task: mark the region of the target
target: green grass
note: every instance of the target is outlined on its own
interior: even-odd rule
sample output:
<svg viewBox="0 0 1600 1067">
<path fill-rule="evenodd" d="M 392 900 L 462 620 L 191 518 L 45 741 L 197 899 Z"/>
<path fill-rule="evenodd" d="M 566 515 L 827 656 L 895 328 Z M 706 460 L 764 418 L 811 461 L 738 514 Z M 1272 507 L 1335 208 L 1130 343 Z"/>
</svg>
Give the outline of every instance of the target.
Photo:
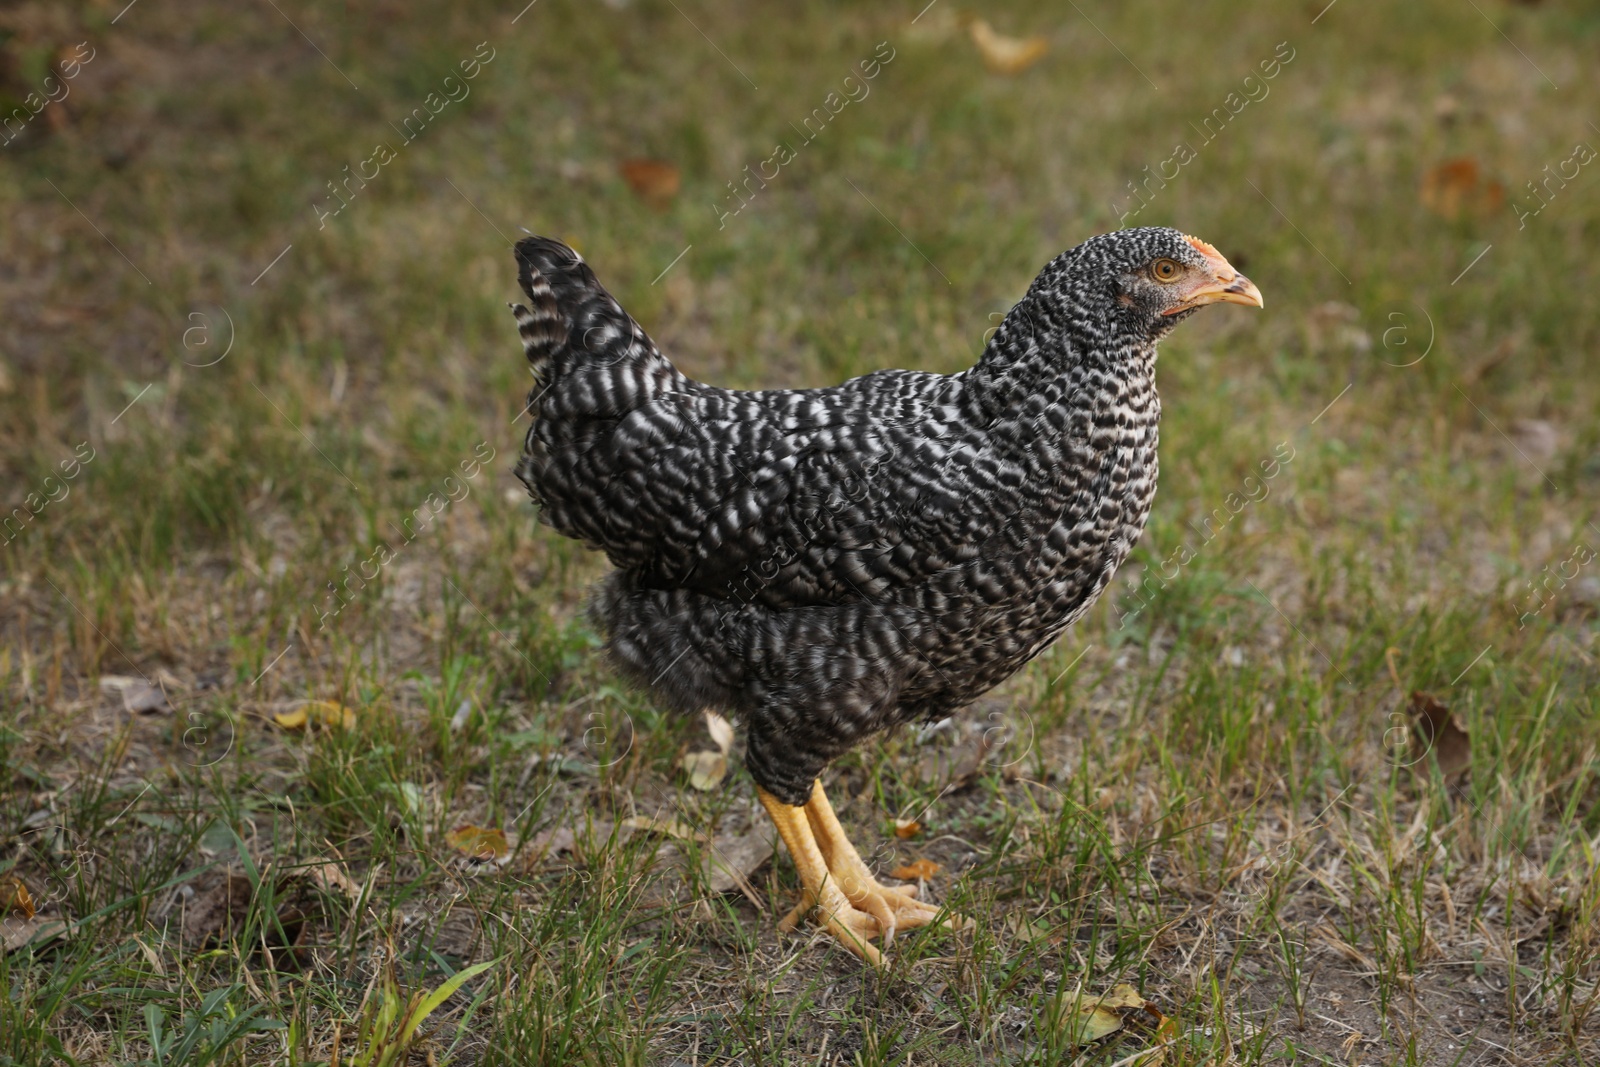
<svg viewBox="0 0 1600 1067">
<path fill-rule="evenodd" d="M 58 496 L 0 540 L 0 878 L 16 877 L 67 936 L 0 954 L 0 1064 L 312 1064 L 362 1062 L 521 1064 L 1115 1064 L 1152 1043 L 1148 1027 L 1075 1051 L 1056 1025 L 1074 995 L 1129 981 L 1181 1025 L 1167 1064 L 1600 1064 L 1600 674 L 1596 662 L 1600 527 L 1596 168 L 1588 164 L 1519 230 L 1528 183 L 1600 136 L 1592 71 L 1600 19 L 1577 3 L 1231 6 L 1013 4 L 984 14 L 1003 33 L 1047 36 L 1046 59 L 1016 78 L 987 74 L 950 5 L 889 7 L 540 3 L 499 7 L 27 5 L 0 14 L 0 100 L 22 100 L 63 47 L 95 45 L 68 98 L 0 152 L 5 262 L 0 272 L 0 505 Z M 1131 222 L 1176 226 L 1216 243 L 1267 295 L 1264 313 L 1214 308 L 1163 346 L 1163 473 L 1150 529 L 1109 595 L 1056 649 L 923 745 L 912 731 L 874 740 L 833 767 L 828 786 L 863 853 L 881 872 L 920 857 L 942 865 L 930 887 L 976 929 L 904 935 L 880 977 L 822 937 L 778 935 L 797 882 L 782 851 L 725 894 L 702 871 L 704 843 L 675 841 L 687 878 L 627 818 L 670 815 L 721 842 L 763 826 L 742 768 L 712 793 L 691 790 L 677 759 L 708 742 L 605 674 L 581 602 L 605 563 L 539 526 L 511 476 L 526 376 L 505 301 L 518 296 L 507 242 L 522 226 L 568 239 L 686 372 L 724 385 L 810 387 L 887 366 L 959 370 L 1049 256 L 1117 223 L 1127 192 L 1284 41 L 1294 58 Z M 721 228 L 730 190 L 886 40 L 895 51 L 876 79 Z M 1429 168 L 1470 156 L 1509 201 L 1445 219 L 1418 200 Z M 1411 691 L 1436 694 L 1470 733 L 1469 765 L 1455 775 L 1412 746 Z M 483 41 L 494 56 L 409 145 L 393 128 Z M 662 157 L 682 169 L 682 192 L 660 210 L 632 195 L 616 163 Z M 399 150 L 323 229 L 312 206 L 383 141 Z M 379 1040 L 385 1018 L 487 961 L 405 1042 Z M 472 862 L 445 841 L 464 824 L 505 829 L 522 847 L 504 864 Z M 309 699 L 348 705 L 354 725 L 285 730 L 273 717 Z M 1000 744 L 969 783 L 952 789 L 929 754 L 961 757 L 987 729 Z M 133 715 L 107 678 L 159 683 L 170 708 Z"/>
</svg>

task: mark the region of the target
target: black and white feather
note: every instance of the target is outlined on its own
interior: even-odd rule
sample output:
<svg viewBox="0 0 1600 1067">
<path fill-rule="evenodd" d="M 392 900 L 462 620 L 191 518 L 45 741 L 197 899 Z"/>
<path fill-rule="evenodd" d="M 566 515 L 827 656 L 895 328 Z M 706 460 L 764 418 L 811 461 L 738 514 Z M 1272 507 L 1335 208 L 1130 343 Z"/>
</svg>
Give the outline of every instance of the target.
<svg viewBox="0 0 1600 1067">
<path fill-rule="evenodd" d="M 515 247 L 527 304 L 513 307 L 536 384 L 528 400 L 532 421 L 517 471 L 552 528 L 606 553 L 616 568 L 597 591 L 593 611 L 619 669 L 679 710 L 715 707 L 742 717 L 749 734 L 747 765 L 756 781 L 787 803 L 801 804 L 827 762 L 885 726 L 943 717 L 1016 672 L 1094 603 L 1143 529 L 1156 488 L 1159 403 L 1155 382 L 1156 341 L 1190 312 L 1164 316 L 1142 273 L 1154 259 L 1201 263 L 1191 241 L 1171 229 L 1133 229 L 1096 237 L 1050 261 L 995 333 L 975 367 L 952 375 L 885 369 L 824 389 L 735 391 L 690 380 L 669 362 L 572 249 L 550 238 L 529 237 Z"/>
</svg>

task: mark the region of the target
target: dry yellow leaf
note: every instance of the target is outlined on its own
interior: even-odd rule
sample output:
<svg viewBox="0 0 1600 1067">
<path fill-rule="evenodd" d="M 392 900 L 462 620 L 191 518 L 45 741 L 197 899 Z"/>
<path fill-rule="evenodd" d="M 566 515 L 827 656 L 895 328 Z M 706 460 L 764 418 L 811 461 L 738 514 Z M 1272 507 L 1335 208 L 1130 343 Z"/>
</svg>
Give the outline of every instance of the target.
<svg viewBox="0 0 1600 1067">
<path fill-rule="evenodd" d="M 1083 996 L 1077 989 L 1063 994 L 1065 1009 L 1062 1016 L 1062 1025 L 1067 1028 L 1069 1040 L 1075 1045 L 1081 1046 L 1108 1036 L 1122 1029 L 1127 1013 L 1149 1011 L 1149 1005 L 1130 984 L 1118 984 L 1109 992 L 1098 997 Z"/>
<path fill-rule="evenodd" d="M 1486 217 L 1498 211 L 1505 203 L 1505 189 L 1502 184 L 1483 175 L 1477 160 L 1471 157 L 1461 157 L 1444 161 L 1424 172 L 1419 195 L 1424 206 L 1437 215 L 1454 220 L 1466 215 L 1480 215 Z"/>
<path fill-rule="evenodd" d="M 727 769 L 727 758 L 723 753 L 711 751 L 688 752 L 680 759 L 680 765 L 688 775 L 690 786 L 699 791 L 710 791 L 716 789 L 726 777 Z"/>
<path fill-rule="evenodd" d="M 312 723 L 326 727 L 341 726 L 345 729 L 353 729 L 356 723 L 355 713 L 349 708 L 335 702 L 318 700 L 308 702 L 300 706 L 274 715 L 272 720 L 283 729 L 301 729 Z"/>
<path fill-rule="evenodd" d="M 941 869 L 939 864 L 925 858 L 920 858 L 910 863 L 899 867 L 890 872 L 891 877 L 903 880 L 920 880 L 930 878 Z"/>
<path fill-rule="evenodd" d="M 357 723 L 354 711 L 347 707 L 332 701 L 312 701 L 307 706 L 309 713 L 320 725 L 329 726 L 339 725 L 346 729 L 353 729 Z"/>
<path fill-rule="evenodd" d="M 664 208 L 677 196 L 681 183 L 681 173 L 675 165 L 665 161 L 653 159 L 630 159 L 619 162 L 619 171 L 633 192 L 653 207 L 659 209 Z"/>
<path fill-rule="evenodd" d="M 1131 984 L 1122 983 L 1113 987 L 1111 991 L 1098 999 L 1098 1006 L 1113 1009 L 1144 1009 L 1147 1003 Z"/>
<path fill-rule="evenodd" d="M 1063 1024 L 1068 1028 L 1068 1039 L 1074 1046 L 1081 1046 L 1101 1039 L 1120 1030 L 1124 1022 L 1121 1015 L 1113 1011 L 1084 1003 L 1076 1012 L 1070 1010 L 1063 1015 Z"/>
<path fill-rule="evenodd" d="M 1157 1045 L 1129 1060 L 1129 1067 L 1160 1067 L 1165 1063 L 1168 1052 L 1179 1036 L 1179 1026 L 1176 1018 L 1163 1015 L 1151 1005 L 1146 1003 L 1144 1008 L 1145 1012 L 1159 1020 L 1155 1035 Z"/>
<path fill-rule="evenodd" d="M 968 27 L 969 33 L 985 64 L 991 72 L 1007 75 L 1014 75 L 1022 72 L 1042 58 L 1048 49 L 1048 43 L 1043 37 L 1015 38 L 997 33 L 986 20 L 979 18 L 972 21 Z"/>
<path fill-rule="evenodd" d="M 0 915 L 16 912 L 24 919 L 32 919 L 35 913 L 35 904 L 26 886 L 19 877 L 8 875 L 0 876 Z"/>
<path fill-rule="evenodd" d="M 730 750 L 734 739 L 734 728 L 728 720 L 716 712 L 708 710 L 704 713 L 708 731 L 713 741 L 725 756 Z"/>
<path fill-rule="evenodd" d="M 509 855 L 510 845 L 505 832 L 498 828 L 486 828 L 467 824 L 458 827 L 447 833 L 445 838 L 446 844 L 474 859 L 481 860 L 500 860 Z"/>
<path fill-rule="evenodd" d="M 894 823 L 894 832 L 897 837 L 903 839 L 909 839 L 917 836 L 922 830 L 922 825 L 918 820 L 895 818 Z"/>
</svg>

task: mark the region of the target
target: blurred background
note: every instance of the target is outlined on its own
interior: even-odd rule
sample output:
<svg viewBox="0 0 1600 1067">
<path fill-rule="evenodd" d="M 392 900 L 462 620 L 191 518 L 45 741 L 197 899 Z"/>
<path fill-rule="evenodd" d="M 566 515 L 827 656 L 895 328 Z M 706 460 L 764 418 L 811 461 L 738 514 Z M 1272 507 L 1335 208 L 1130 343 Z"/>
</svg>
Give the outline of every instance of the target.
<svg viewBox="0 0 1600 1067">
<path fill-rule="evenodd" d="M 159 962 L 299 1030 L 250 1038 L 327 1060 L 329 1028 L 372 1003 L 362 971 L 318 993 L 251 988 L 249 945 L 202 965 L 194 953 L 275 912 L 218 873 L 336 854 L 386 902 L 373 920 L 306 920 L 306 945 L 340 943 L 345 962 L 398 937 L 406 982 L 434 984 L 469 960 L 513 954 L 519 1000 L 461 1024 L 461 1049 L 490 1062 L 537 1030 L 550 1063 L 598 1041 L 620 1058 L 716 1048 L 735 1061 L 950 1062 L 1057 1047 L 1025 1033 L 1070 974 L 1097 988 L 1133 974 L 1173 1017 L 1234 1030 L 1231 1056 L 1353 1062 L 1593 1062 L 1596 964 L 1596 613 L 1600 606 L 1600 255 L 1600 8 L 1577 0 L 1257 3 L 747 5 L 711 0 L 456 3 L 0 3 L 0 751 L 6 758 L 0 868 L 33 889 L 28 921 L 97 919 L 56 956 L 0 956 L 17 987 L 2 1062 L 146 1055 L 117 1037 L 149 1002 L 188 1019 Z M 1147 535 L 1102 605 L 1040 662 L 942 739 L 885 739 L 842 764 L 860 821 L 902 862 L 934 862 L 970 912 L 1031 915 L 976 955 L 928 956 L 927 1003 L 860 991 L 773 1023 L 774 908 L 791 873 L 754 856 L 749 899 L 696 885 L 715 919 L 696 932 L 651 911 L 647 937 L 678 970 L 642 977 L 647 961 L 515 955 L 561 927 L 501 943 L 439 900 L 522 900 L 539 922 L 587 921 L 536 875 L 461 889 L 461 826 L 509 832 L 511 849 L 587 813 L 617 821 L 662 794 L 712 828 L 743 824 L 748 787 L 712 793 L 682 779 L 682 752 L 711 745 L 603 674 L 580 602 L 605 563 L 541 528 L 511 475 L 527 378 L 507 301 L 520 298 L 509 246 L 525 229 L 568 241 L 686 374 L 735 388 L 821 386 L 882 367 L 962 370 L 1045 261 L 1093 234 L 1127 225 L 1170 225 L 1211 242 L 1262 288 L 1266 310 L 1199 315 L 1162 347 L 1162 483 Z M 73 1015 L 45 994 L 85 960 L 121 989 Z M 172 885 L 189 885 L 224 918 L 182 930 L 167 920 Z M 562 1046 L 541 997 L 578 987 L 614 1008 L 571 1006 Z M 961 748 L 1003 719 L 1009 754 Z M 143 935 L 154 967 L 101 949 Z M 907 811 L 927 811 L 921 838 L 889 832 Z M 432 914 L 424 953 L 399 914 Z M 1300 963 L 1321 961 L 1322 984 L 1308 1003 Z M 1018 776 L 1070 798 L 1041 801 Z"/>
</svg>

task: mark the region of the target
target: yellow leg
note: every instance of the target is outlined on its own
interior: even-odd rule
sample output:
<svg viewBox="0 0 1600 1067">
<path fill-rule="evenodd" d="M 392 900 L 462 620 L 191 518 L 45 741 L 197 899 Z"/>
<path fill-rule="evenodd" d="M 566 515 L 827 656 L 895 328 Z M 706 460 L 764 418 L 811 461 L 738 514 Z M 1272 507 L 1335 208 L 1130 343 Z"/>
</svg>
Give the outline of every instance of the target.
<svg viewBox="0 0 1600 1067">
<path fill-rule="evenodd" d="M 818 781 L 804 807 L 787 806 L 766 791 L 758 789 L 759 798 L 775 822 L 800 874 L 803 888 L 799 903 L 780 924 L 780 929 L 791 931 L 812 908 L 820 908 L 825 926 L 849 948 L 878 967 L 882 957 L 867 941 L 880 935 L 888 945 L 897 930 L 924 926 L 936 920 L 940 909 L 916 899 L 916 886 L 885 886 L 878 883 L 847 836 Z M 958 930 L 965 921 L 947 915 L 942 924 Z"/>
<path fill-rule="evenodd" d="M 806 912 L 815 906 L 821 913 L 825 927 L 849 949 L 875 967 L 883 967 L 881 953 L 868 942 L 877 932 L 877 921 L 870 915 L 859 911 L 852 906 L 832 874 L 814 836 L 804 808 L 785 804 L 763 789 L 757 788 L 758 797 L 776 825 L 779 833 L 790 853 L 803 884 L 801 906 Z"/>
<path fill-rule="evenodd" d="M 886 946 L 892 942 L 897 929 L 912 929 L 933 923 L 940 912 L 936 906 L 917 900 L 917 885 L 885 886 L 878 882 L 849 839 L 818 780 L 805 809 L 812 829 L 832 871 L 852 904 L 876 918 Z M 944 923 L 954 930 L 960 928 L 962 920 L 948 915 Z"/>
</svg>

